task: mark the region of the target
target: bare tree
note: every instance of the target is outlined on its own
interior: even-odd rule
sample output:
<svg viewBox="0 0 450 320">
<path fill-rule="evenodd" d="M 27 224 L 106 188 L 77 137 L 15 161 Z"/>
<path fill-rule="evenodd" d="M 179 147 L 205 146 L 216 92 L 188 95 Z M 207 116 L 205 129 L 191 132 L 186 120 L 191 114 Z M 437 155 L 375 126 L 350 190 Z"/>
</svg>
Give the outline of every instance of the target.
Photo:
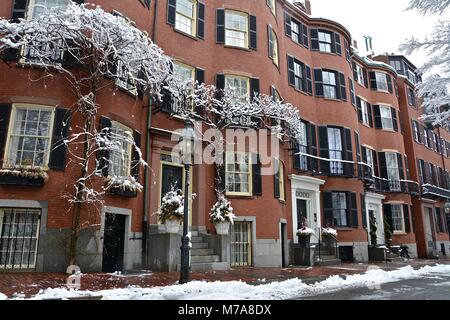
<svg viewBox="0 0 450 320">
<path fill-rule="evenodd" d="M 159 97 L 161 84 L 169 73 L 170 61 L 156 45 L 146 35 L 123 18 L 107 13 L 100 8 L 70 3 L 67 8 L 53 8 L 31 20 L 20 19 L 19 23 L 0 18 L 0 51 L 17 50 L 21 52 L 21 63 L 39 66 L 46 73 L 40 80 L 50 77 L 58 76 L 65 80 L 76 98 L 75 102 L 70 110 L 73 118 L 81 119 L 80 124 L 71 127 L 69 131 L 54 148 L 64 146 L 68 151 L 67 167 L 77 171 L 77 176 L 73 189 L 64 195 L 73 213 L 69 253 L 69 264 L 75 264 L 77 253 L 77 243 L 80 231 L 87 226 L 81 224 L 81 211 L 104 206 L 104 195 L 113 188 L 124 188 L 139 191 L 143 188 L 134 177 L 109 174 L 107 178 L 102 176 L 106 167 L 111 164 L 110 154 L 114 153 L 124 157 L 124 145 L 132 145 L 138 160 L 134 161 L 133 166 L 141 166 L 145 164 L 140 151 L 134 140 L 132 132 L 122 131 L 114 131 L 107 127 L 98 129 L 96 125 L 100 107 L 97 102 L 97 97 L 102 90 L 119 85 L 134 93 L 143 92 Z"/>
</svg>

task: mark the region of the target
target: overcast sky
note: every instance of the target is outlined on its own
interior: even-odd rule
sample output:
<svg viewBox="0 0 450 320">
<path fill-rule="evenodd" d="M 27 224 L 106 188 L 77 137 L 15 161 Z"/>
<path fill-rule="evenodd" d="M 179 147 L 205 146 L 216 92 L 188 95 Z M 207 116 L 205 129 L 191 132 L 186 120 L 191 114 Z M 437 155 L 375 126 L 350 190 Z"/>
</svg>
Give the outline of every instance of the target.
<svg viewBox="0 0 450 320">
<path fill-rule="evenodd" d="M 327 18 L 338 22 L 342 24 L 351 32 L 353 39 L 358 40 L 358 47 L 361 51 L 365 48 L 363 35 L 370 35 L 373 39 L 373 48 L 376 54 L 387 53 L 395 53 L 399 54 L 398 47 L 405 39 L 414 36 L 419 38 L 423 38 L 431 33 L 435 22 L 439 18 L 436 16 L 430 16 L 424 17 L 420 15 L 415 11 L 405 11 L 409 0 L 311 0 L 312 10 L 312 16 Z M 418 67 L 425 61 L 426 56 L 423 52 L 409 56 L 410 60 Z"/>
</svg>

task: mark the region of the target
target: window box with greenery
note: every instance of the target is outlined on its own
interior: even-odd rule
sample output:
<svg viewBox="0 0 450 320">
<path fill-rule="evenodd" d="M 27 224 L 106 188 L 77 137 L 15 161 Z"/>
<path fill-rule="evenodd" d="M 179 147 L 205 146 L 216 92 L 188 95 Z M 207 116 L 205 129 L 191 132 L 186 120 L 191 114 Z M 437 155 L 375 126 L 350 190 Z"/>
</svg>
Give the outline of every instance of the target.
<svg viewBox="0 0 450 320">
<path fill-rule="evenodd" d="M 234 218 L 236 217 L 233 212 L 233 209 L 231 205 L 230 201 L 227 200 L 223 194 L 219 194 L 217 202 L 215 203 L 210 212 L 210 222 L 214 224 L 216 228 L 216 233 L 219 235 L 227 235 L 229 232 L 229 228 L 234 222 Z"/>
<path fill-rule="evenodd" d="M 10 185 L 33 186 L 43 186 L 48 179 L 48 173 L 41 168 L 25 167 L 17 167 L 9 169 L 0 169 L 0 185 Z"/>
</svg>

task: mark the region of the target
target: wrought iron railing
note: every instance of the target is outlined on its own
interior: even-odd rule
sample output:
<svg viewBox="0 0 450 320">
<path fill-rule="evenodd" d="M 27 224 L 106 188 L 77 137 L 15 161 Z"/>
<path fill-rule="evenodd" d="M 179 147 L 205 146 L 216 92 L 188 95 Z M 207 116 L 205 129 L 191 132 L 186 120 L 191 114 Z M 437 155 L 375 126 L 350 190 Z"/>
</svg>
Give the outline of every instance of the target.
<svg viewBox="0 0 450 320">
<path fill-rule="evenodd" d="M 432 185 L 428 184 L 424 184 L 421 189 L 422 193 L 423 196 L 428 197 L 439 197 L 447 199 L 450 199 L 450 190 L 445 189 Z"/>
</svg>

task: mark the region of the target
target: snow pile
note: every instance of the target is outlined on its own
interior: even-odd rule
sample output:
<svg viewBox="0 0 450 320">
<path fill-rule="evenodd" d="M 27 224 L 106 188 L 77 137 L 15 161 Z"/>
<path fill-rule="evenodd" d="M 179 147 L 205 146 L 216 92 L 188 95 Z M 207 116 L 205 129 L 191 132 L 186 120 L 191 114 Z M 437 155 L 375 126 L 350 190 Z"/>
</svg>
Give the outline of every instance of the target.
<svg viewBox="0 0 450 320">
<path fill-rule="evenodd" d="M 216 224 L 222 222 L 230 222 L 232 225 L 234 222 L 234 218 L 236 217 L 233 212 L 233 209 L 231 205 L 231 202 L 227 200 L 223 194 L 220 194 L 217 201 L 212 208 L 210 214 L 210 221 L 214 224 Z"/>
<path fill-rule="evenodd" d="M 435 266 L 426 266 L 415 271 L 410 265 L 390 272 L 379 269 L 372 269 L 363 274 L 349 275 L 344 278 L 336 275 L 310 285 L 303 283 L 301 279 L 296 278 L 284 281 L 258 285 L 250 285 L 240 281 L 220 282 L 213 282 L 195 281 L 182 285 L 175 285 L 164 287 L 145 288 L 131 287 L 120 289 L 105 290 L 93 292 L 89 291 L 75 291 L 61 288 L 41 290 L 33 299 L 49 299 L 90 296 L 103 296 L 103 300 L 182 300 L 186 299 L 205 300 L 221 300 L 225 299 L 248 300 L 275 300 L 305 297 L 352 288 L 365 287 L 373 288 L 384 283 L 393 282 L 406 279 L 418 278 L 429 275 L 444 274 L 450 274 L 450 265 L 439 265 Z"/>
<path fill-rule="evenodd" d="M 336 232 L 338 231 L 332 228 L 328 227 L 329 228 L 322 228 L 322 235 L 325 236 L 330 236 L 337 237 L 338 233 Z"/>
</svg>

